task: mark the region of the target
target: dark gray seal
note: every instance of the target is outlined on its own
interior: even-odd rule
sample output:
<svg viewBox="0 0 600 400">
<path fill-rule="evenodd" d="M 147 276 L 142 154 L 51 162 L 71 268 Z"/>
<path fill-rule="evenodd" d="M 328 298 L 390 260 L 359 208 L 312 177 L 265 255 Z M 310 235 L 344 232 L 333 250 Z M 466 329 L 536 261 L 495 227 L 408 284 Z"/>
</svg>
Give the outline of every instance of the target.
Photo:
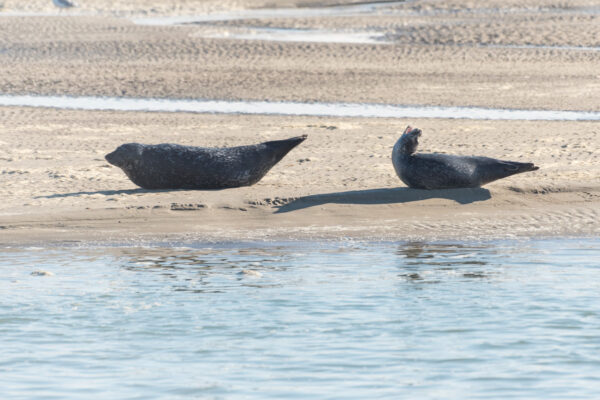
<svg viewBox="0 0 600 400">
<path fill-rule="evenodd" d="M 291 150 L 306 139 L 306 135 L 283 140 L 273 141 L 253 145 L 225 148 L 209 148 L 186 146 L 174 144 L 145 145 L 137 143 L 124 144 L 104 157 L 109 163 L 122 169 L 133 183 L 145 189 L 219 189 L 253 185 L 258 181 Z"/>
<path fill-rule="evenodd" d="M 496 180 L 520 173 L 536 170 L 540 168 L 531 163 L 524 163 L 500 160 L 486 157 L 466 156 L 459 156 L 440 154 L 415 154 L 422 131 L 408 126 L 393 148 L 392 161 L 396 172 L 400 179 L 409 187 L 420 189 L 434 189 L 467 188 L 479 187 Z"/>
</svg>

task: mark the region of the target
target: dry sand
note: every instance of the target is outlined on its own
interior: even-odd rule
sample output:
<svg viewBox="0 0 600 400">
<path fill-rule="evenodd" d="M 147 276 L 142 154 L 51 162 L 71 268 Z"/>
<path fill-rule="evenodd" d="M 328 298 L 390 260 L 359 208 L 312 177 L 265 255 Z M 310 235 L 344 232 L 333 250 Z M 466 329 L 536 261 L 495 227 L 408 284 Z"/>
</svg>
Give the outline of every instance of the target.
<svg viewBox="0 0 600 400">
<path fill-rule="evenodd" d="M 475 239 L 568 235 L 597 235 L 600 230 L 600 124 L 592 122 L 555 122 L 373 119 L 71 111 L 0 106 L 0 244 L 75 241 L 139 242 L 144 241 L 334 239 L 404 240 Z M 367 102 L 600 111 L 600 51 L 563 48 L 567 46 L 600 47 L 600 14 L 591 1 L 528 1 L 413 1 L 393 8 L 400 11 L 389 15 L 328 18 L 268 19 L 173 27 L 137 26 L 119 15 L 144 15 L 137 3 L 90 2 L 74 11 L 55 11 L 44 2 L 30 3 L 25 10 L 18 2 L 5 1 L 3 12 L 54 12 L 62 16 L 0 16 L 0 94 L 57 94 L 192 98 Z M 120 170 L 107 164 L 102 156 L 124 142 L 160 143 L 167 142 L 204 146 L 232 146 L 294 136 L 308 133 L 309 139 L 293 151 L 254 187 L 217 191 L 146 191 L 135 187 Z M 407 190 L 395 175 L 390 161 L 391 147 L 407 123 L 424 129 L 421 150 L 483 156 L 538 163 L 541 170 L 497 181 L 481 189 L 430 191 Z M 202 38 L 203 29 L 227 31 L 241 26 L 303 28 L 340 31 L 377 30 L 395 42 L 391 45 L 269 42 Z M 269 2 L 188 2 L 170 8 L 158 2 L 149 15 L 180 15 L 267 6 Z M 70 12 L 89 13 L 95 16 L 63 16 Z M 547 47 L 516 48 L 512 45 Z"/>
</svg>

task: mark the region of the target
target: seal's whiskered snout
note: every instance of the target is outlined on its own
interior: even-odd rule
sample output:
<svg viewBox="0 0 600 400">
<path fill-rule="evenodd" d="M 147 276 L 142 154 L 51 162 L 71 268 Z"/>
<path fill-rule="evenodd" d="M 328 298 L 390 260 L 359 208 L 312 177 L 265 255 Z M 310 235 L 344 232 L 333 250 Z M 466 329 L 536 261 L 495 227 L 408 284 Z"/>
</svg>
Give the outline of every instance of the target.
<svg viewBox="0 0 600 400">
<path fill-rule="evenodd" d="M 110 164 L 115 166 L 120 167 L 119 157 L 118 154 L 118 150 L 116 150 L 106 155 L 105 156 L 105 160 Z"/>
</svg>

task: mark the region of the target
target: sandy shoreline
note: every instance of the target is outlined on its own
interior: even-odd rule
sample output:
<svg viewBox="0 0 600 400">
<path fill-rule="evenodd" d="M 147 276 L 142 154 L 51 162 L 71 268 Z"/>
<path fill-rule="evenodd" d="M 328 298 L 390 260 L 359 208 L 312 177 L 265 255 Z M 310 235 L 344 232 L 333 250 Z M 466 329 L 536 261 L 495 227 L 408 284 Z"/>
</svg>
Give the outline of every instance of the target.
<svg viewBox="0 0 600 400">
<path fill-rule="evenodd" d="M 3 124 L 2 189 L 0 244 L 58 240 L 126 241 L 131 240 L 244 240 L 331 239 L 406 240 L 464 239 L 597 234 L 600 227 L 600 190 L 591 183 L 600 181 L 600 168 L 595 161 L 594 147 L 597 142 L 597 122 L 422 120 L 259 116 L 69 111 L 6 107 L 1 112 Z M 151 143 L 170 142 L 207 146 L 232 146 L 301 135 L 308 134 L 309 138 L 272 169 L 262 181 L 251 187 L 214 191 L 146 191 L 138 188 L 118 169 L 107 164 L 102 156 L 123 142 L 140 141 Z M 460 154 L 478 154 L 516 160 L 534 160 L 543 167 L 537 172 L 515 176 L 477 189 L 446 191 L 422 191 L 405 188 L 395 175 L 390 160 L 391 148 L 400 132 L 408 122 L 423 129 L 422 150 Z"/>
<path fill-rule="evenodd" d="M 420 240 L 522 238 L 537 236 L 597 236 L 600 231 L 600 135 L 598 122 L 492 121 L 303 117 L 75 111 L 0 106 L 0 245 L 73 241 L 112 242 L 353 239 L 376 240 Z M 378 103 L 600 111 L 600 52 L 550 48 L 510 48 L 514 45 L 598 46 L 599 14 L 584 11 L 592 2 L 527 1 L 518 3 L 457 1 L 452 3 L 416 2 L 398 6 L 404 13 L 374 16 L 264 20 L 212 24 L 209 28 L 222 31 L 243 26 L 341 30 L 372 28 L 396 37 L 393 45 L 278 42 L 204 38 L 199 35 L 207 26 L 167 27 L 139 26 L 115 15 L 67 17 L 0 17 L 0 93 L 262 100 L 374 102 Z M 308 133 L 309 139 L 293 151 L 254 187 L 217 191 L 145 191 L 136 188 L 121 171 L 107 164 L 102 157 L 123 142 L 161 143 L 168 142 L 202 146 L 232 146 L 295 136 Z M 390 159 L 392 145 L 408 123 L 423 129 L 422 151 L 485 156 L 537 163 L 542 169 L 493 183 L 481 189 L 424 192 L 405 188 L 394 173 Z M 198 12 L 201 2 L 185 2 L 187 9 L 155 11 L 158 16 Z M 221 2 L 231 9 L 264 7 L 267 3 Z M 7 0 L 2 12 L 19 11 Z"/>
</svg>

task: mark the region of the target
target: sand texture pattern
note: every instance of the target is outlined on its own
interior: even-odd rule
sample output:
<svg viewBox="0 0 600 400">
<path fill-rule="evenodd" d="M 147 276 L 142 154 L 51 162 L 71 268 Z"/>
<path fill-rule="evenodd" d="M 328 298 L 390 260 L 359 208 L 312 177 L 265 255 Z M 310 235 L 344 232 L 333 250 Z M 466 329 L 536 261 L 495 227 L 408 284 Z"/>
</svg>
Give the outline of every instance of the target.
<svg viewBox="0 0 600 400">
<path fill-rule="evenodd" d="M 333 239 L 402 240 L 477 239 L 567 235 L 597 235 L 600 231 L 600 126 L 599 122 L 489 121 L 438 119 L 389 119 L 228 115 L 64 110 L 0 106 L 0 244 L 77 241 L 150 241 Z M 600 111 L 600 8 L 591 1 L 415 1 L 393 4 L 372 14 L 243 19 L 193 23 L 180 26 L 136 25 L 130 17 L 188 15 L 270 7 L 275 3 L 252 1 L 189 1 L 172 3 L 90 1 L 68 10 L 58 10 L 49 2 L 5 2 L 0 10 L 0 94 L 75 95 L 242 100 L 352 102 L 535 109 Z M 108 164 L 103 157 L 124 142 L 169 143 L 209 147 L 236 146 L 305 135 L 309 138 L 293 150 L 255 186 L 217 191 L 150 191 L 136 187 L 121 170 Z M 478 189 L 427 191 L 406 188 L 394 173 L 390 157 L 395 142 L 408 123 L 423 130 L 419 151 L 484 156 L 537 164 L 541 170 L 513 176 Z M 321 43 L 207 37 L 255 29 L 313 30 L 323 32 L 375 32 L 382 43 Z M 340 2 L 277 2 L 278 7 L 336 6 Z"/>
</svg>

